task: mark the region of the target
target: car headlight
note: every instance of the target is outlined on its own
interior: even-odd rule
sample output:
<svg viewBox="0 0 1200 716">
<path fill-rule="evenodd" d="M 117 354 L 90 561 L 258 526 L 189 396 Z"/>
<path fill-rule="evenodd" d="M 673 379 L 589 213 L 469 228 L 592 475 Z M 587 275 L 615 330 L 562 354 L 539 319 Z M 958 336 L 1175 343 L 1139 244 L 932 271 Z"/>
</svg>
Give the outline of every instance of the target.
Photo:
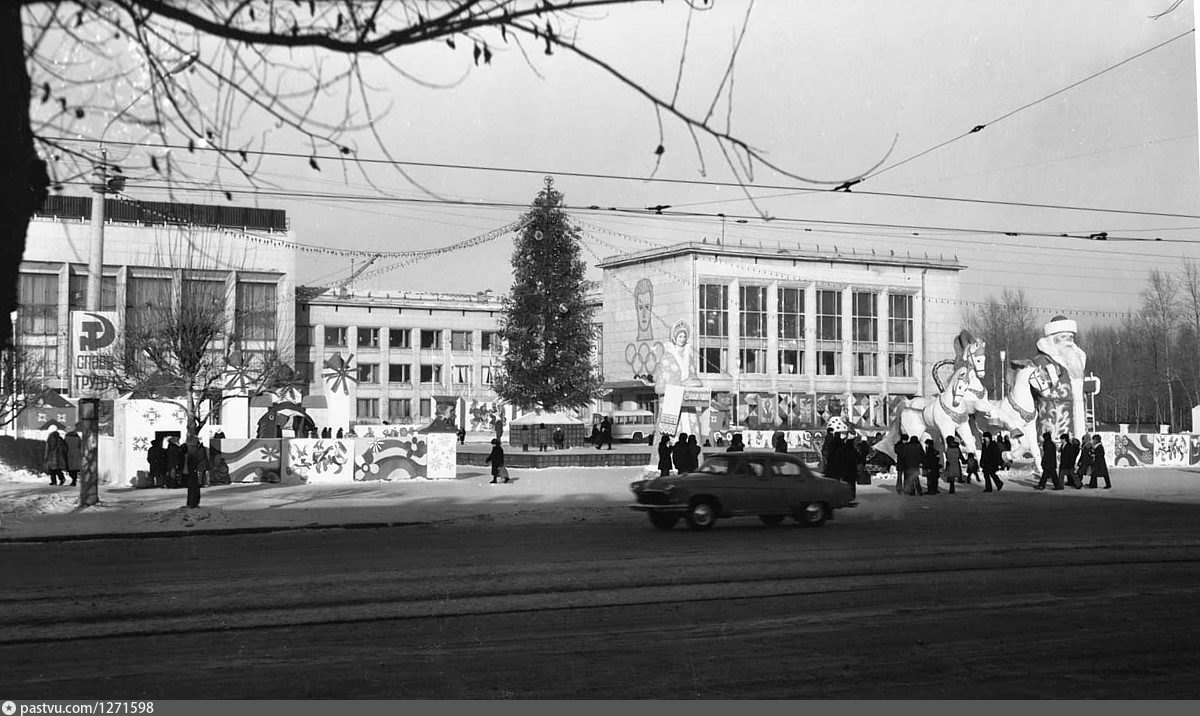
<svg viewBox="0 0 1200 716">
<path fill-rule="evenodd" d="M 630 484 L 630 488 L 633 493 L 638 494 L 646 483 L 643 479 L 642 481 L 636 481 Z"/>
</svg>

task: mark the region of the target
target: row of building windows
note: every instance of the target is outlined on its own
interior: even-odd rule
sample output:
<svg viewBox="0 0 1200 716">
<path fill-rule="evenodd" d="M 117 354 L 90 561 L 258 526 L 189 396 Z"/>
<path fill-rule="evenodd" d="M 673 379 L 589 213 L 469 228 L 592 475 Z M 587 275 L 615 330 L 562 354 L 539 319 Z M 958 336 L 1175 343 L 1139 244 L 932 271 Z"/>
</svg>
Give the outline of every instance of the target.
<svg viewBox="0 0 1200 716">
<path fill-rule="evenodd" d="M 19 281 L 18 333 L 22 335 L 56 335 L 59 331 L 59 274 L 20 273 Z M 277 297 L 275 283 L 255 283 L 238 281 L 235 290 L 235 310 L 236 332 L 244 340 L 275 340 L 277 336 Z M 126 286 L 126 318 L 134 328 L 173 305 L 172 280 L 168 278 L 151 278 L 129 277 Z M 221 280 L 185 279 L 181 282 L 180 311 L 215 308 L 222 311 L 226 304 L 226 283 Z M 87 275 L 70 275 L 68 289 L 68 310 L 83 310 L 87 304 Z M 116 277 L 106 276 L 102 278 L 101 310 L 116 310 L 117 292 Z"/>
<path fill-rule="evenodd" d="M 703 284 L 699 287 L 700 337 L 723 338 L 729 336 L 729 286 L 720 284 Z M 739 286 L 739 335 L 746 339 L 767 338 L 767 286 L 744 286 Z M 805 289 L 780 287 L 777 295 L 778 337 L 785 339 L 801 339 L 805 332 Z M 823 289 L 816 292 L 815 329 L 817 341 L 842 341 L 843 292 Z M 878 342 L 878 293 L 871 291 L 852 291 L 851 340 L 858 342 Z M 913 296 L 909 294 L 889 294 L 888 299 L 888 341 L 893 344 L 911 344 L 913 335 Z"/>
<path fill-rule="evenodd" d="M 357 348 L 362 349 L 380 348 L 383 329 L 376 327 L 358 327 L 355 331 Z M 323 328 L 324 345 L 328 347 L 349 347 L 349 326 L 327 326 Z M 387 344 L 390 349 L 410 349 L 413 345 L 413 329 L 401 328 L 387 329 Z M 450 347 L 453 352 L 472 352 L 474 343 L 474 331 L 450 331 Z M 443 331 L 436 329 L 420 329 L 418 333 L 419 345 L 421 349 L 441 350 L 443 346 Z M 492 331 L 483 331 L 480 335 L 480 346 L 483 351 L 499 352 L 501 344 L 499 333 Z M 301 328 L 298 335 L 298 345 L 313 345 L 313 326 Z"/>
<path fill-rule="evenodd" d="M 700 349 L 700 372 L 706 374 L 729 373 L 728 348 L 703 345 Z M 739 349 L 739 369 L 741 374 L 768 374 L 767 349 L 758 347 L 744 347 Z M 840 347 L 823 347 L 816 351 L 816 376 L 842 376 L 842 352 Z M 777 350 L 778 370 L 779 375 L 800 375 L 804 369 L 805 350 L 788 348 Z M 913 376 L 913 352 L 890 352 L 886 354 L 887 365 L 886 369 L 888 377 L 905 378 Z M 867 377 L 880 375 L 878 351 L 864 350 L 854 352 L 853 375 Z"/>
<path fill-rule="evenodd" d="M 376 363 L 359 363 L 355 366 L 357 384 L 380 384 L 384 366 Z M 388 384 L 412 384 L 412 364 L 386 364 L 386 376 Z M 442 384 L 444 366 L 436 364 L 419 364 L 418 369 L 419 384 Z M 475 368 L 471 365 L 452 365 L 449 374 L 453 385 L 474 385 Z M 297 378 L 312 383 L 314 378 L 314 364 L 310 362 L 297 362 Z M 493 381 L 493 365 L 481 365 L 478 372 L 480 385 L 490 385 Z"/>
<path fill-rule="evenodd" d="M 405 421 L 414 417 L 412 410 L 413 399 L 407 398 L 387 399 L 387 416 L 380 414 L 381 401 L 377 398 L 357 398 L 356 403 L 356 415 L 358 419 L 386 419 L 394 421 Z M 418 400 L 419 418 L 431 418 L 433 411 L 433 400 L 429 398 L 423 398 Z"/>
</svg>

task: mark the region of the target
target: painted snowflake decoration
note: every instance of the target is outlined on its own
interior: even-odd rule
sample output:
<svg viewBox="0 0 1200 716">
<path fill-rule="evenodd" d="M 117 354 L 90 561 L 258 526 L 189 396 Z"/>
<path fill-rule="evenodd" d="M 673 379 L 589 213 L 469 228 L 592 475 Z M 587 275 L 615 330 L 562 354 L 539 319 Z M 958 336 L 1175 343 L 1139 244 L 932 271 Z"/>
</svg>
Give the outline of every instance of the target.
<svg viewBox="0 0 1200 716">
<path fill-rule="evenodd" d="M 145 451 L 149 449 L 150 445 L 150 440 L 146 437 L 141 436 L 133 438 L 132 445 L 133 450 L 138 451 Z"/>
</svg>

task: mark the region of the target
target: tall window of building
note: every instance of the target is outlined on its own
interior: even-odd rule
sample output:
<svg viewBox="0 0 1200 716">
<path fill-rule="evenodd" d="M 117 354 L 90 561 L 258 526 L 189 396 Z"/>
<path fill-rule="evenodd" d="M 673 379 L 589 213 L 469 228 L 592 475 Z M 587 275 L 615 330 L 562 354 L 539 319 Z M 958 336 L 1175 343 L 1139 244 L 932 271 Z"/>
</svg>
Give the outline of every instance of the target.
<svg viewBox="0 0 1200 716">
<path fill-rule="evenodd" d="M 391 383 L 411 383 L 411 365 L 407 364 L 389 364 L 388 369 L 388 381 Z"/>
<path fill-rule="evenodd" d="M 757 374 L 766 373 L 767 303 L 767 286 L 740 286 L 739 291 L 740 303 L 739 326 L 741 339 L 740 354 L 740 372 Z"/>
<path fill-rule="evenodd" d="M 389 329 L 389 348 L 394 349 L 406 349 L 411 348 L 411 329 L 393 329 Z"/>
<path fill-rule="evenodd" d="M 422 398 L 420 401 L 420 418 L 428 418 L 432 416 L 432 399 L 428 398 Z"/>
<path fill-rule="evenodd" d="M 728 337 L 728 286 L 713 284 L 703 284 L 699 286 L 700 337 Z"/>
<path fill-rule="evenodd" d="M 379 419 L 379 400 L 376 398 L 358 398 L 356 401 L 356 414 L 359 419 Z"/>
<path fill-rule="evenodd" d="M 492 384 L 493 380 L 493 366 L 489 364 L 481 365 L 480 371 L 481 373 L 481 384 L 486 385 Z"/>
<path fill-rule="evenodd" d="M 852 337 L 856 376 L 878 376 L 878 321 L 877 312 L 878 296 L 875 292 L 855 291 L 852 295 Z"/>
<path fill-rule="evenodd" d="M 471 385 L 472 365 L 453 365 L 453 384 L 464 385 Z"/>
<path fill-rule="evenodd" d="M 224 313 L 225 306 L 225 285 L 224 281 L 193 278 L 184 278 L 182 284 L 181 309 L 185 314 L 192 312 L 200 312 L 204 315 L 216 316 Z"/>
<path fill-rule="evenodd" d="M 442 330 L 420 330 L 420 345 L 421 349 L 442 349 Z"/>
<path fill-rule="evenodd" d="M 238 281 L 236 288 L 236 315 L 238 336 L 243 340 L 264 341 L 272 341 L 277 339 L 277 309 L 278 305 L 276 283 L 266 283 L 244 282 Z"/>
<path fill-rule="evenodd" d="M 502 342 L 499 332 L 485 331 L 481 333 L 481 349 L 485 352 L 489 352 L 499 353 L 502 348 Z"/>
<path fill-rule="evenodd" d="M 765 339 L 767 335 L 767 286 L 744 286 L 739 287 L 740 301 L 740 337 L 745 338 L 760 338 Z"/>
<path fill-rule="evenodd" d="M 343 326 L 326 326 L 324 329 L 324 342 L 326 347 L 347 347 L 347 328 Z"/>
<path fill-rule="evenodd" d="M 23 364 L 22 371 L 31 379 L 36 382 L 40 382 L 59 377 L 58 349 L 57 345 L 38 345 L 22 344 L 19 348 Z M 11 356 L 11 353 L 5 353 L 6 357 Z M 4 366 L 5 371 L 10 366 Z"/>
<path fill-rule="evenodd" d="M 442 365 L 426 364 L 420 365 L 420 382 L 424 384 L 440 384 L 442 381 L 441 375 L 442 369 Z"/>
<path fill-rule="evenodd" d="M 913 320 L 913 296 L 909 294 L 889 294 L 888 299 L 889 308 L 888 315 L 888 376 L 893 377 L 913 377 Z"/>
<path fill-rule="evenodd" d="M 727 360 L 728 349 L 717 347 L 706 346 L 699 349 L 700 353 L 700 369 L 701 373 L 710 374 L 719 374 L 727 372 Z"/>
<path fill-rule="evenodd" d="M 18 333 L 25 335 L 56 335 L 58 331 L 58 274 L 42 274 L 20 273 L 19 284 Z"/>
<path fill-rule="evenodd" d="M 129 277 L 126 288 L 126 320 L 127 330 L 135 332 L 152 323 L 155 316 L 159 316 L 172 305 L 172 281 L 168 278 L 153 278 Z"/>
<path fill-rule="evenodd" d="M 842 293 L 837 290 L 818 290 L 816 311 L 817 367 L 817 375 L 841 375 L 842 333 L 841 326 L 842 304 Z"/>
<path fill-rule="evenodd" d="M 779 373 L 785 375 L 796 375 L 803 372 L 804 360 L 804 311 L 805 289 L 781 287 L 778 291 L 778 332 L 779 346 L 778 355 Z"/>
<path fill-rule="evenodd" d="M 356 343 L 359 348 L 378 348 L 380 339 L 380 329 L 376 327 L 365 327 L 359 326 L 356 331 Z"/>
<path fill-rule="evenodd" d="M 412 416 L 411 398 L 388 399 L 388 417 L 391 421 L 410 419 Z"/>
<path fill-rule="evenodd" d="M 358 363 L 356 367 L 357 378 L 358 384 L 377 384 L 379 381 L 379 365 L 374 363 Z"/>
<path fill-rule="evenodd" d="M 84 274 L 73 274 L 69 278 L 69 306 L 71 310 L 86 310 L 87 306 L 88 284 L 88 275 Z M 101 302 L 100 311 L 110 311 L 116 309 L 117 290 L 117 278 L 113 276 L 102 276 L 101 283 Z"/>
<path fill-rule="evenodd" d="M 451 331 L 451 350 L 455 352 L 470 352 L 472 349 L 472 331 Z"/>
<path fill-rule="evenodd" d="M 699 289 L 699 336 L 698 345 L 701 373 L 713 374 L 728 373 L 728 361 L 728 286 L 716 284 L 700 284 Z"/>
</svg>

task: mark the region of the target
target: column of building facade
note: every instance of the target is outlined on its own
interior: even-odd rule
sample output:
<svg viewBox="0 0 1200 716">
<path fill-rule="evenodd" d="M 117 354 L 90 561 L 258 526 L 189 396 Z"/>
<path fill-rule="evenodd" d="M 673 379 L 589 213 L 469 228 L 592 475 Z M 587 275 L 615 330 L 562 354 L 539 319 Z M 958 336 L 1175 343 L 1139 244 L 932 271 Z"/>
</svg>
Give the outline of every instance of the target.
<svg viewBox="0 0 1200 716">
<path fill-rule="evenodd" d="M 917 396 L 923 396 L 927 394 L 927 375 L 933 363 L 927 359 L 925 341 L 925 305 L 926 296 L 924 282 L 924 270 L 922 270 L 922 278 L 920 289 L 916 294 L 913 301 L 913 371 L 917 379 Z"/>
<path fill-rule="evenodd" d="M 886 421 L 889 417 L 886 412 L 890 389 L 889 372 L 890 360 L 888 351 L 889 347 L 890 309 L 890 290 L 883 286 L 877 295 L 877 308 L 876 313 L 878 317 L 877 344 L 880 384 L 880 405 L 881 415 L 877 416 L 880 421 Z"/>
<path fill-rule="evenodd" d="M 855 358 L 853 336 L 853 287 L 848 285 L 841 288 L 841 312 L 839 317 L 841 325 L 842 369 L 844 380 L 842 397 L 846 412 L 849 415 L 849 408 L 853 403 L 853 391 L 852 384 L 855 379 Z"/>
<path fill-rule="evenodd" d="M 778 293 L 779 283 L 776 279 L 768 283 L 768 290 L 766 307 L 767 315 L 767 358 L 766 369 L 770 379 L 771 389 L 774 394 L 778 394 L 778 381 L 780 370 L 778 358 L 779 342 L 778 338 L 779 326 L 779 308 Z"/>
<path fill-rule="evenodd" d="M 740 281 L 737 277 L 728 282 L 729 290 L 729 298 L 727 315 L 728 319 L 727 323 L 728 367 L 732 380 L 732 386 L 736 404 L 740 405 L 741 378 L 742 372 L 740 349 L 740 311 L 741 307 L 740 298 Z"/>
<path fill-rule="evenodd" d="M 817 286 L 815 282 L 810 282 L 805 288 L 804 317 L 804 355 L 803 370 L 808 380 L 808 394 L 812 397 L 815 407 L 816 389 L 816 319 Z"/>
</svg>

